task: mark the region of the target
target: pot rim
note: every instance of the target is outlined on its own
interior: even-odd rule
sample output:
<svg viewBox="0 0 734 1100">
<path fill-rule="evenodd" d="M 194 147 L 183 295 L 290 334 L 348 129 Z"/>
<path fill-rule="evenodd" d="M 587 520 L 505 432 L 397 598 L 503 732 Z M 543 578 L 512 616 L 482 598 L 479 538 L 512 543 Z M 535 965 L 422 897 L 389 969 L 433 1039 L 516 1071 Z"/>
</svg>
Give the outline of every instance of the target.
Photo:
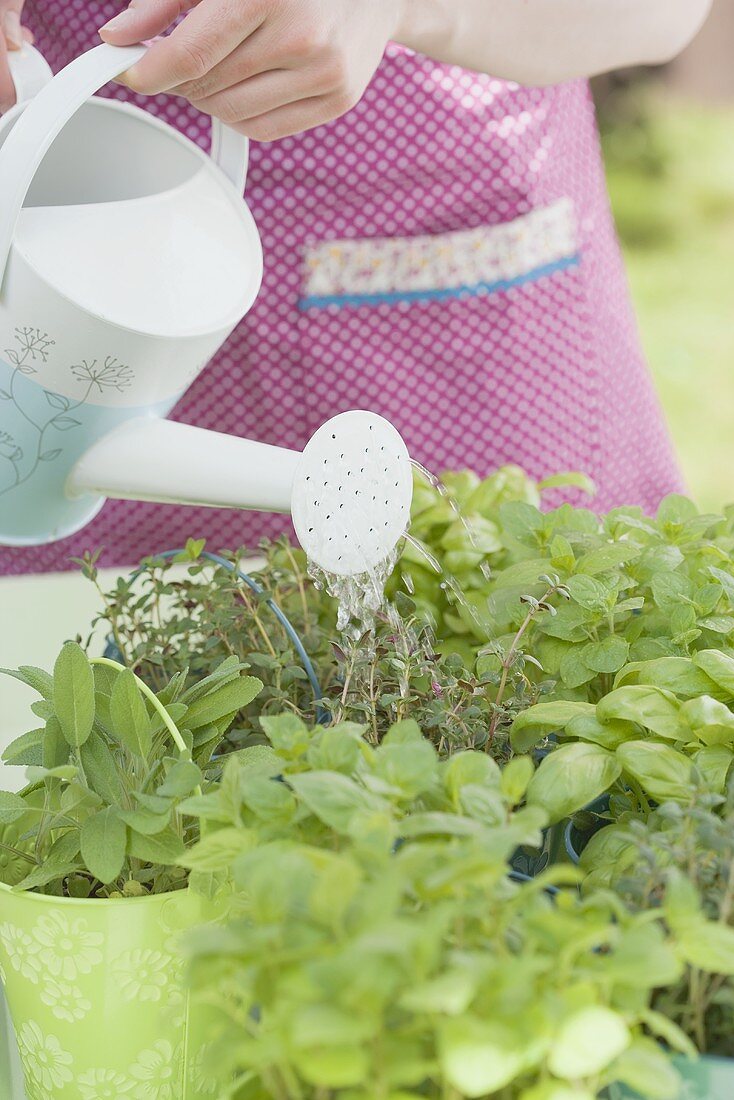
<svg viewBox="0 0 734 1100">
<path fill-rule="evenodd" d="M 31 891 L 19 890 L 0 881 L 0 894 L 5 893 L 21 897 L 35 904 L 43 904 L 86 907 L 91 906 L 97 909 L 103 907 L 108 908 L 146 904 L 150 905 L 154 903 L 162 904 L 174 897 L 191 894 L 188 884 L 184 889 L 157 894 L 149 894 L 137 897 L 109 898 L 72 898 L 41 894 Z"/>
</svg>

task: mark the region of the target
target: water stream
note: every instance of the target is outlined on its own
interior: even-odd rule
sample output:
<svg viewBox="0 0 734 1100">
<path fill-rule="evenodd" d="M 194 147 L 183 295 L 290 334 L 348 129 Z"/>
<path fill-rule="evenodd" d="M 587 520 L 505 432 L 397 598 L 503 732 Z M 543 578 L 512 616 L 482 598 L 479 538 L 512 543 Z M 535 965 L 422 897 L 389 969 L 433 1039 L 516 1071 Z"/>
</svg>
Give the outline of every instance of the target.
<svg viewBox="0 0 734 1100">
<path fill-rule="evenodd" d="M 375 628 L 377 617 L 381 612 L 389 612 L 385 592 L 387 583 L 399 559 L 402 547 L 399 543 L 394 551 L 374 569 L 354 576 L 341 576 L 328 572 L 310 560 L 308 564 L 308 573 L 317 589 L 324 590 L 337 601 L 337 629 L 344 640 L 352 647 L 366 638 L 368 647 Z M 468 610 L 477 624 L 482 625 L 475 608 L 470 605 L 457 579 L 446 571 L 438 557 L 419 539 L 406 530 L 404 539 L 426 562 L 435 573 L 442 578 L 440 585 Z M 412 461 L 413 468 L 449 505 L 456 518 L 466 530 L 470 542 L 479 554 L 477 537 L 469 518 L 465 516 L 459 504 L 438 476 L 416 461 Z M 407 593 L 413 595 L 415 585 L 407 572 L 403 577 Z M 482 562 L 480 568 L 488 580 L 491 572 L 488 563 Z"/>
</svg>

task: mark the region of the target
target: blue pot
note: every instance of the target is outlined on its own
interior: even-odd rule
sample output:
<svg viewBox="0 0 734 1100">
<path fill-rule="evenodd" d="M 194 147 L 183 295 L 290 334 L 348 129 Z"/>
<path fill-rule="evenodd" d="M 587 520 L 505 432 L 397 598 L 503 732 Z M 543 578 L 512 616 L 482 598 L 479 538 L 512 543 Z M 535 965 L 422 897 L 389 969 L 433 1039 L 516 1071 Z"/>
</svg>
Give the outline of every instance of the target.
<svg viewBox="0 0 734 1100">
<path fill-rule="evenodd" d="M 681 1089 L 676 1100 L 734 1100 L 734 1060 L 720 1057 L 707 1056 L 694 1061 L 677 1055 L 673 1060 L 674 1064 L 682 1079 Z M 624 1086 L 618 1084 L 610 1087 L 608 1091 L 609 1100 L 648 1100 Z"/>
</svg>

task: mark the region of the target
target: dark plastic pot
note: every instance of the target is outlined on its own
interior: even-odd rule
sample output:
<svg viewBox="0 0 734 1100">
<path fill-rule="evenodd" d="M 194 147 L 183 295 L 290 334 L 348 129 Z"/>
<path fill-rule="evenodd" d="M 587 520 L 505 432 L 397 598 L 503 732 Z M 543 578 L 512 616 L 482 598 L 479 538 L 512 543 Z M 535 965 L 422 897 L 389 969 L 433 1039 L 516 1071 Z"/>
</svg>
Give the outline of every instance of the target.
<svg viewBox="0 0 734 1100">
<path fill-rule="evenodd" d="M 578 866 L 583 851 L 594 835 L 595 835 L 610 822 L 603 820 L 598 820 L 589 828 L 580 828 L 579 817 L 570 819 L 566 824 L 564 831 L 564 841 L 566 854 L 572 863 Z M 609 795 L 603 795 L 593 801 L 584 811 L 596 815 L 602 815 L 608 813 L 610 802 Z M 731 1099 L 734 1100 L 734 1092 Z"/>
<path fill-rule="evenodd" d="M 541 848 L 533 848 L 526 846 L 518 848 L 512 857 L 510 864 L 513 871 L 530 878 L 534 878 L 551 865 L 559 862 L 563 855 L 564 843 L 565 822 L 561 822 L 543 831 L 543 842 Z"/>
<path fill-rule="evenodd" d="M 714 1057 L 703 1057 L 695 1062 L 681 1057 L 676 1057 L 672 1060 L 682 1079 L 681 1089 L 676 1100 L 734 1100 L 734 1059 Z M 609 1100 L 648 1100 L 622 1085 L 614 1085 L 608 1090 Z"/>
</svg>

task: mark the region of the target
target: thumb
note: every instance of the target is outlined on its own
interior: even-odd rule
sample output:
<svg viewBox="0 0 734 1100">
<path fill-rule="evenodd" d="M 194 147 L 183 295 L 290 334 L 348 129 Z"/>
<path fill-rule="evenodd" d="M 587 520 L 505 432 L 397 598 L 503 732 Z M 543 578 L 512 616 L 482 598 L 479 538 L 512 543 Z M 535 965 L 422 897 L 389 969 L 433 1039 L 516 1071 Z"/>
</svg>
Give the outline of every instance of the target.
<svg viewBox="0 0 734 1100">
<path fill-rule="evenodd" d="M 8 48 L 13 49 L 19 49 L 23 46 L 24 37 L 21 25 L 21 15 L 25 0 L 7 0 L 0 5 L 0 15 L 1 21 L 0 30 L 4 35 Z"/>
<path fill-rule="evenodd" d="M 129 6 L 100 29 L 99 34 L 105 42 L 120 46 L 132 45 L 155 37 L 163 33 L 177 18 L 197 5 L 198 0 L 131 0 Z"/>
</svg>

